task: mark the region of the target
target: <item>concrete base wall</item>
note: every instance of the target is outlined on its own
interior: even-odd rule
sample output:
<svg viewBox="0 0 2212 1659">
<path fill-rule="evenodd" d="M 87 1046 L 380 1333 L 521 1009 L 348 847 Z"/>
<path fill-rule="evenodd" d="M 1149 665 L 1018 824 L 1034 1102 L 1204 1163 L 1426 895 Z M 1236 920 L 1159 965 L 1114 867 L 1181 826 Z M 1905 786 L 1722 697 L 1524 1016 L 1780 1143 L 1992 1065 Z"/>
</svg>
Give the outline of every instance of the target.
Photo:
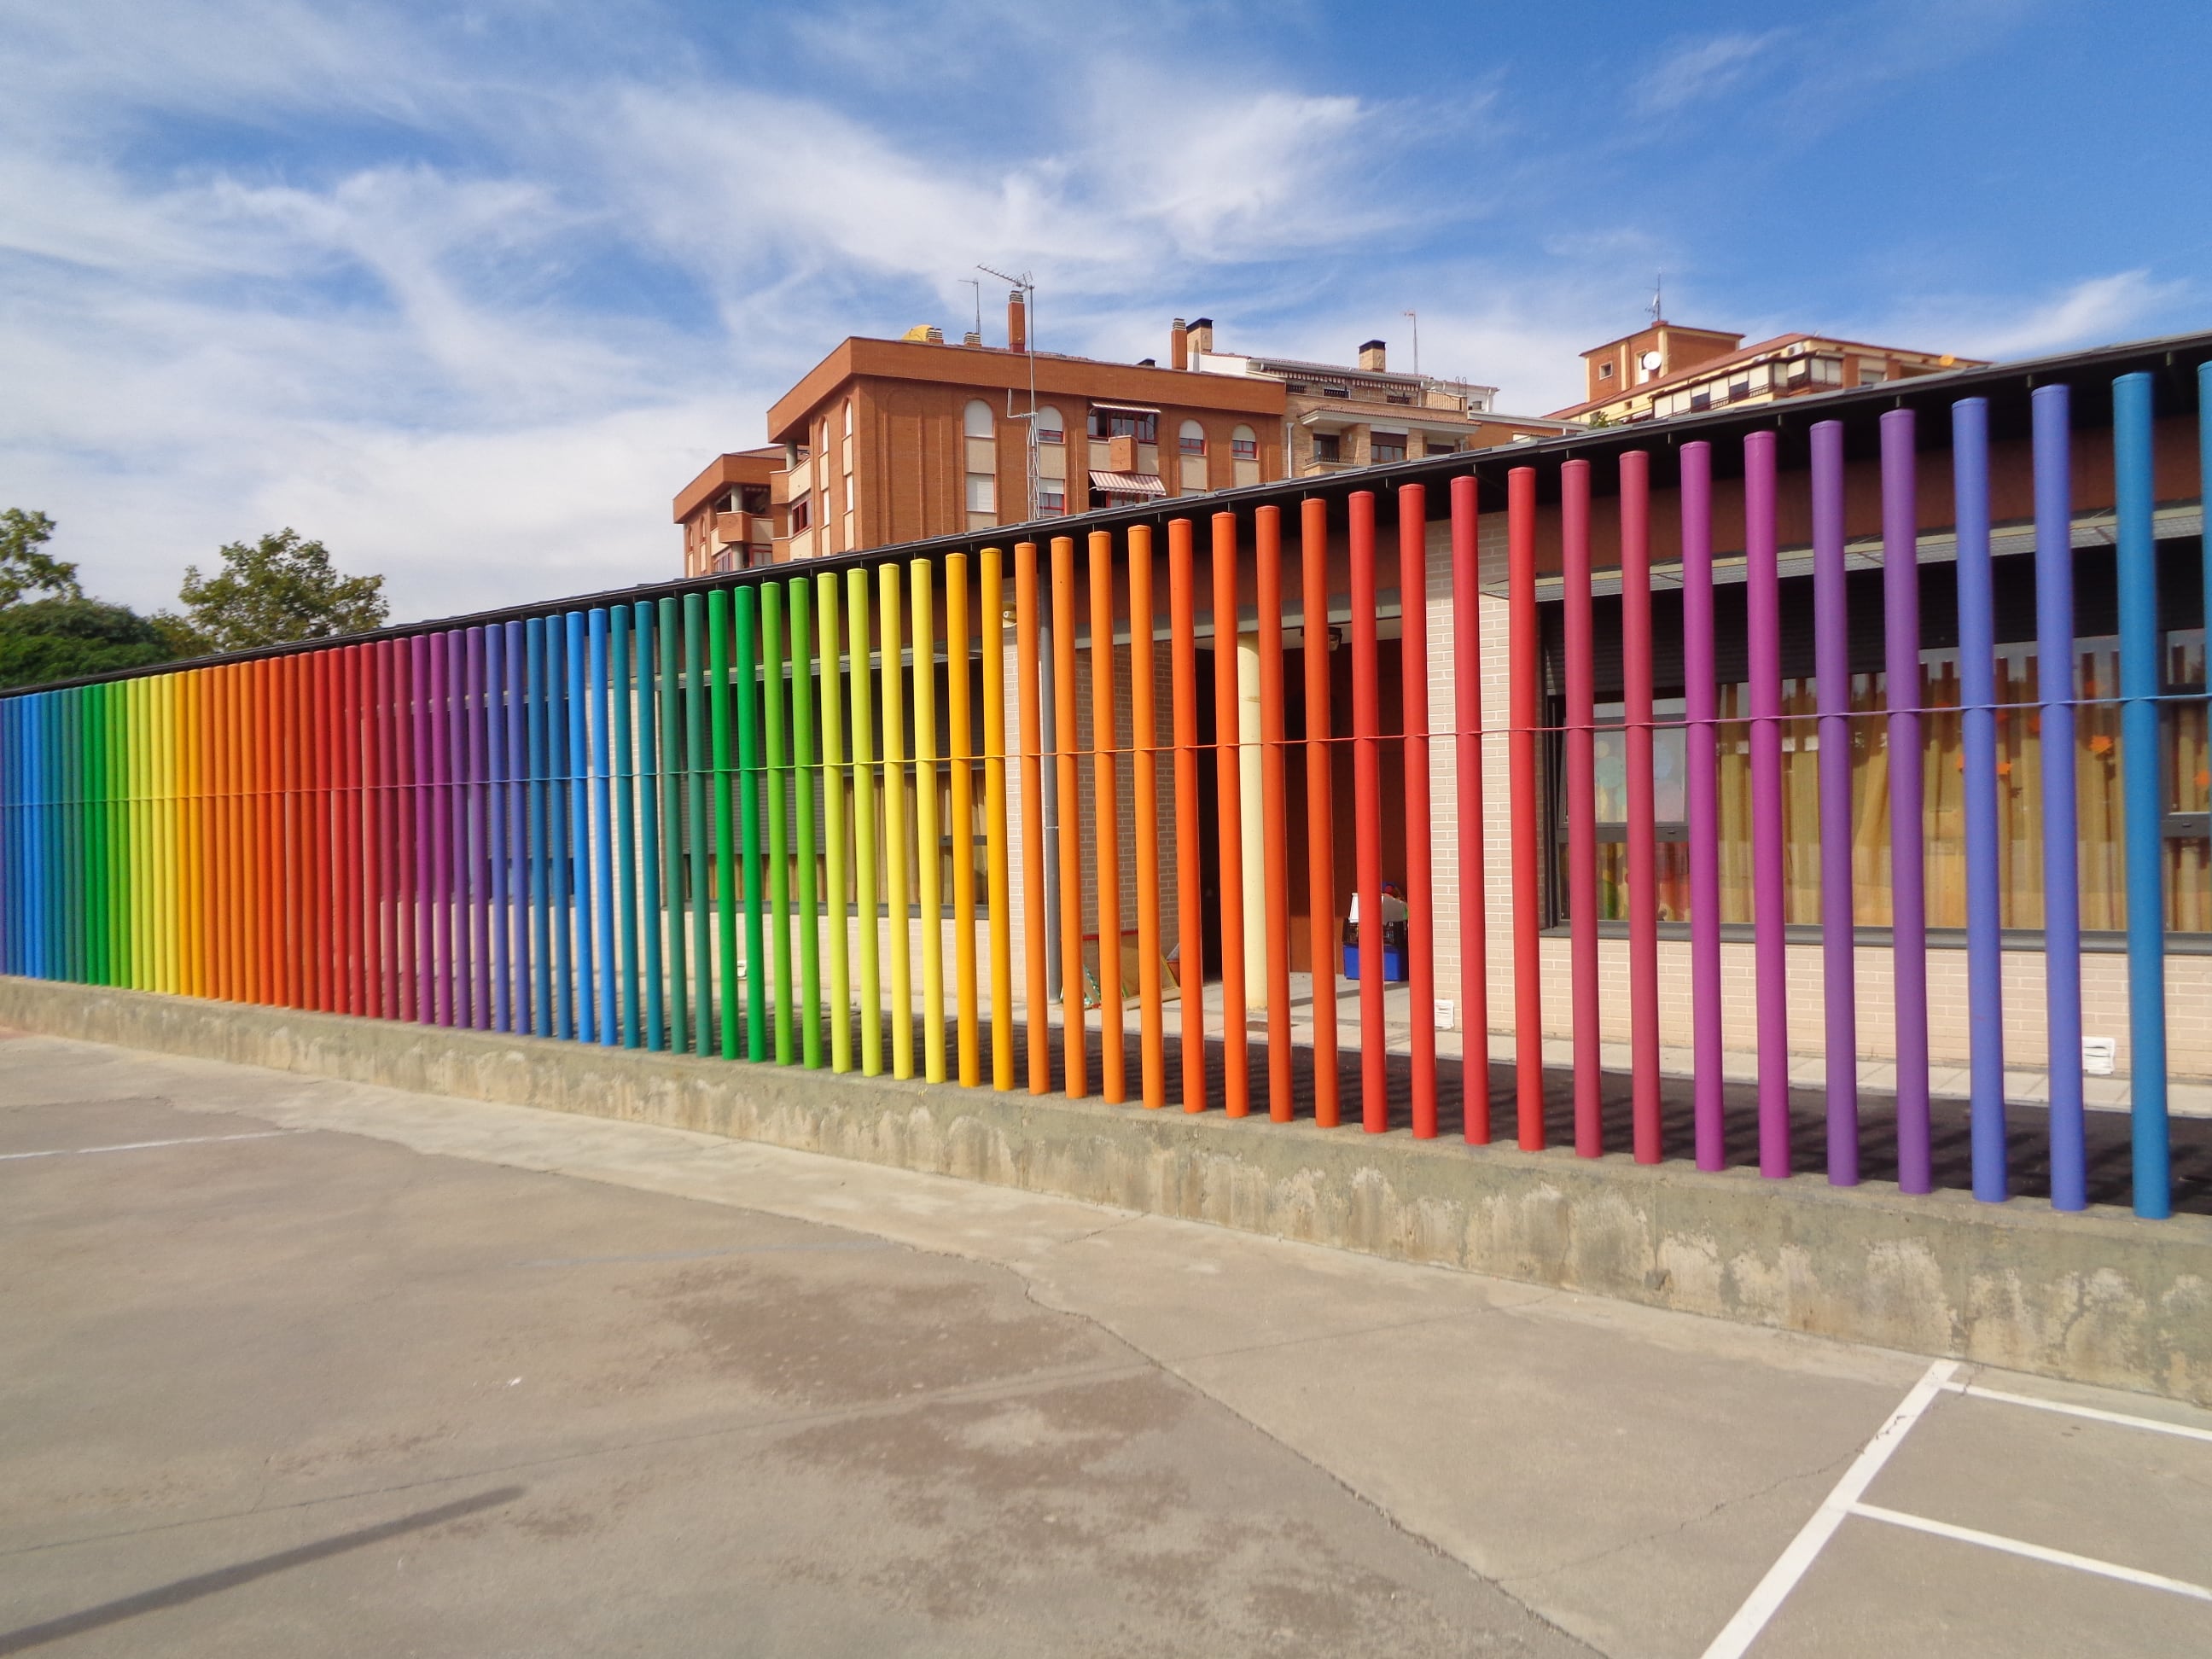
<svg viewBox="0 0 2212 1659">
<path fill-rule="evenodd" d="M 1990 1207 L 1956 1193 L 1910 1200 L 1876 1182 L 1844 1192 L 1808 1175 L 1777 1184 L 1744 1169 L 1721 1173 L 1516 1150 L 1206 1115 L 732 1063 L 0 977 L 0 1024 L 61 1036 L 451 1096 L 654 1123 L 994 1183 L 1781 1328 L 1961 1358 L 2212 1405 L 2212 1220 L 2192 1215 L 2151 1224 L 2110 1208 L 2063 1217 L 2033 1201 Z"/>
</svg>

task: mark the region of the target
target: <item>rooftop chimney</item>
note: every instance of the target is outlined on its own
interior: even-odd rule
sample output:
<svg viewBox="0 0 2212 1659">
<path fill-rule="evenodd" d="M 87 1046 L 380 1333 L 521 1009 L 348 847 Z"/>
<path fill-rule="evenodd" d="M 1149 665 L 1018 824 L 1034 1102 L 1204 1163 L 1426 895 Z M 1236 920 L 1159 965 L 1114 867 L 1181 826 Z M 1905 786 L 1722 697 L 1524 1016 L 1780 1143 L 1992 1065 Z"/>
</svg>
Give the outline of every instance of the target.
<svg viewBox="0 0 2212 1659">
<path fill-rule="evenodd" d="M 1210 353 L 1213 348 L 1213 323 L 1212 319 L 1204 317 L 1191 320 L 1187 331 L 1188 348 L 1190 353 Z"/>
<path fill-rule="evenodd" d="M 1022 354 L 1028 350 L 1025 309 L 1022 293 L 1018 289 L 1010 292 L 1007 305 L 1008 350 Z"/>
<path fill-rule="evenodd" d="M 1171 324 L 1170 363 L 1173 369 L 1182 370 L 1188 368 L 1188 330 L 1184 319 L 1176 318 Z"/>
<path fill-rule="evenodd" d="M 1371 339 L 1359 345 L 1358 357 L 1358 367 L 1363 370 L 1379 373 L 1387 372 L 1387 354 L 1386 343 L 1380 339 Z"/>
</svg>

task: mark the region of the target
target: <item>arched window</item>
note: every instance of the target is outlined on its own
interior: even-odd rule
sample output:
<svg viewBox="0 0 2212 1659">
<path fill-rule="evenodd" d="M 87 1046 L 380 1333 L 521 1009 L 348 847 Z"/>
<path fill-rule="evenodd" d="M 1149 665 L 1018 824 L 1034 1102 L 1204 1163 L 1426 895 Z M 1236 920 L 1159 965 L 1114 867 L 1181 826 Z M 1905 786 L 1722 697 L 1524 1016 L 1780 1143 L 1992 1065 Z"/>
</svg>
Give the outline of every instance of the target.
<svg viewBox="0 0 2212 1659">
<path fill-rule="evenodd" d="M 1065 423 L 1063 415 L 1055 406 L 1043 405 L 1038 409 L 1036 419 L 1037 441 L 1040 445 L 1064 446 L 1065 441 Z"/>
<path fill-rule="evenodd" d="M 1191 456 L 1204 456 L 1206 453 L 1206 441 L 1203 427 L 1197 420 L 1185 420 L 1181 423 L 1178 439 L 1178 448 L 1181 454 Z"/>
<path fill-rule="evenodd" d="M 1240 423 L 1232 429 L 1231 445 L 1232 461 L 1233 482 L 1239 486 L 1259 483 L 1261 480 L 1257 434 L 1251 426 Z"/>
<path fill-rule="evenodd" d="M 1176 439 L 1178 494 L 1203 493 L 1212 487 L 1207 457 L 1207 447 L 1204 426 L 1195 419 L 1186 419 L 1180 423 Z"/>
<path fill-rule="evenodd" d="M 996 503 L 997 460 L 992 406 L 979 398 L 968 402 L 963 415 L 965 462 L 965 509 L 968 529 L 988 528 L 998 522 Z"/>
<path fill-rule="evenodd" d="M 843 404 L 842 416 L 842 434 L 848 443 L 854 433 L 854 404 L 851 399 L 848 398 Z"/>
</svg>

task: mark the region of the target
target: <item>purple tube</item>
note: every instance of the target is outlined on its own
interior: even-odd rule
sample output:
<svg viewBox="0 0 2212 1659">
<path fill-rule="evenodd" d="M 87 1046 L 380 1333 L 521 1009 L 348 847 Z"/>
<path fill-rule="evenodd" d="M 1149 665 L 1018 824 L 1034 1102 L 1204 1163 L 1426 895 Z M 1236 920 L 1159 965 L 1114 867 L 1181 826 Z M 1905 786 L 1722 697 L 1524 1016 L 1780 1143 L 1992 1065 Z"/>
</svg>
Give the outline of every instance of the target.
<svg viewBox="0 0 2212 1659">
<path fill-rule="evenodd" d="M 1888 769 L 1890 780 L 1893 957 L 1897 1064 L 1896 1106 L 1899 1189 L 1922 1194 L 1931 1190 L 1923 846 L 1915 430 L 1913 411 L 1895 409 L 1881 418 Z"/>
<path fill-rule="evenodd" d="M 1697 1167 L 1711 1171 L 1723 1167 L 1718 800 L 1715 719 L 1717 714 L 1711 538 L 1710 445 L 1695 441 L 1682 447 L 1680 469 L 1686 748 L 1686 811 L 1690 894 L 1692 1012 L 1694 1151 Z"/>
<path fill-rule="evenodd" d="M 413 764 L 411 808 L 414 825 L 415 870 L 411 910 L 407 927 L 415 964 L 415 1021 L 427 1024 L 432 1021 L 434 964 L 430 916 L 434 898 L 433 801 L 430 736 L 432 638 L 416 635 L 409 642 L 412 673 L 410 722 Z"/>
<path fill-rule="evenodd" d="M 492 1026 L 492 966 L 489 878 L 489 856 L 488 810 L 487 720 L 485 629 L 477 626 L 468 630 L 465 685 L 468 749 L 468 870 L 469 957 L 471 983 L 470 1024 L 477 1030 Z"/>
<path fill-rule="evenodd" d="M 507 738 L 505 626 L 495 623 L 483 629 L 483 708 L 486 799 L 484 860 L 487 931 L 485 951 L 489 988 L 489 1030 L 511 1030 L 507 930 L 505 804 L 507 788 L 505 764 Z"/>
<path fill-rule="evenodd" d="M 1771 431 L 1748 434 L 1744 444 L 1749 729 L 1753 878 L 1754 960 L 1758 1030 L 1757 1091 L 1761 1175 L 1778 1180 L 1790 1174 L 1784 845 L 1783 816 L 1779 599 L 1776 499 L 1776 437 Z"/>
<path fill-rule="evenodd" d="M 448 636 L 440 635 L 430 641 L 425 714 L 429 765 L 425 792 L 428 798 L 432 861 L 428 910 L 431 945 L 429 967 L 433 981 L 432 1020 L 446 1026 L 453 1023 L 450 933 L 453 858 L 451 813 L 449 810 L 451 756 L 448 716 Z"/>
<path fill-rule="evenodd" d="M 1852 845 L 1850 696 L 1844 486 L 1844 426 L 1828 420 L 1811 428 L 1811 478 L 1814 573 L 1814 639 L 1817 700 L 1828 1180 L 1835 1186 L 1853 1186 L 1859 1182 Z"/>
</svg>

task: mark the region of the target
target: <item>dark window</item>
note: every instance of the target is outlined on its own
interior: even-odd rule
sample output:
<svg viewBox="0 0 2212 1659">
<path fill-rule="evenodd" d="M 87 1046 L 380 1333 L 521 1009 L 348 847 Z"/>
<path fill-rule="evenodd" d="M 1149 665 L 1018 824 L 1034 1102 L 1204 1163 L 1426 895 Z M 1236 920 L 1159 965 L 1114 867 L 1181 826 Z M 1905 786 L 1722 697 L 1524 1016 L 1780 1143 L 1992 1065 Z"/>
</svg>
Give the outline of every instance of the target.
<svg viewBox="0 0 2212 1659">
<path fill-rule="evenodd" d="M 1614 374 L 1614 365 L 1608 363 L 1599 365 L 1598 376 L 1599 380 L 1609 380 L 1613 378 Z"/>
<path fill-rule="evenodd" d="M 811 503 L 809 499 L 803 497 L 792 502 L 790 516 L 791 526 L 793 533 L 802 532 L 808 529 L 811 524 Z"/>
<path fill-rule="evenodd" d="M 1041 489 L 1039 493 L 1038 509 L 1042 515 L 1054 516 L 1064 514 L 1066 511 L 1066 495 L 1063 489 Z"/>
<path fill-rule="evenodd" d="M 1115 437 L 1133 437 L 1141 443 L 1156 443 L 1158 440 L 1158 416 L 1156 413 L 1139 414 L 1127 410 L 1094 407 L 1090 413 L 1090 437 L 1103 441 Z"/>
<path fill-rule="evenodd" d="M 1340 437 L 1334 434 L 1315 434 L 1313 441 L 1314 459 L 1318 461 L 1334 462 L 1340 459 Z"/>
<path fill-rule="evenodd" d="M 1402 461 L 1407 458 L 1407 440 L 1405 434 L 1376 433 L 1373 434 L 1371 445 L 1371 459 L 1376 463 Z"/>
<path fill-rule="evenodd" d="M 1692 411 L 1701 411 L 1711 408 L 1712 396 L 1710 388 L 1693 392 L 1690 396 L 1690 407 Z"/>
</svg>

